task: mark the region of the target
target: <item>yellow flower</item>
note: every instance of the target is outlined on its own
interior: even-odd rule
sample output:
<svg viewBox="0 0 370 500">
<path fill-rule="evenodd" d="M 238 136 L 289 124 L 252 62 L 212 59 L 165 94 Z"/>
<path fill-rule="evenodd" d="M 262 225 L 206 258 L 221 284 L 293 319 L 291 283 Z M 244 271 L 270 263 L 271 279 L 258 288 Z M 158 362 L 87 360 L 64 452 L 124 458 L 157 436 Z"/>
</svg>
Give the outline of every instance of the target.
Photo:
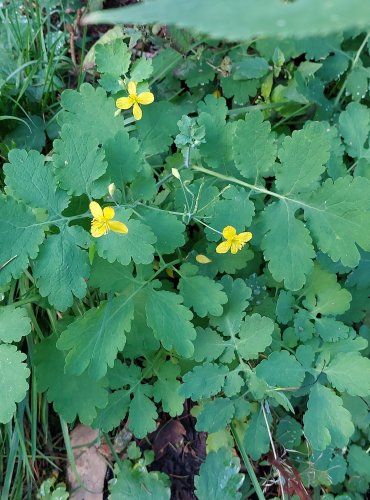
<svg viewBox="0 0 370 500">
<path fill-rule="evenodd" d="M 136 82 L 128 82 L 128 89 L 129 97 L 121 97 L 116 100 L 116 104 L 117 108 L 125 110 L 130 109 L 133 105 L 133 115 L 136 120 L 140 120 L 142 117 L 142 111 L 139 104 L 144 105 L 151 104 L 154 100 L 154 95 L 150 92 L 143 92 L 137 95 Z"/>
<path fill-rule="evenodd" d="M 128 233 L 128 229 L 126 225 L 120 221 L 116 221 L 112 220 L 115 215 L 115 210 L 111 207 L 105 207 L 103 210 L 97 202 L 92 201 L 89 206 L 91 212 L 93 216 L 93 219 L 91 225 L 91 232 L 92 236 L 98 238 L 108 233 L 109 229 L 115 232 L 124 234 Z"/>
<path fill-rule="evenodd" d="M 230 250 L 232 254 L 236 254 L 240 250 L 242 249 L 247 242 L 251 240 L 252 236 L 253 236 L 251 232 L 243 232 L 239 234 L 236 233 L 236 229 L 232 226 L 226 226 L 223 230 L 222 235 L 227 240 L 219 244 L 216 248 L 216 252 L 221 254 L 226 253 Z"/>
</svg>

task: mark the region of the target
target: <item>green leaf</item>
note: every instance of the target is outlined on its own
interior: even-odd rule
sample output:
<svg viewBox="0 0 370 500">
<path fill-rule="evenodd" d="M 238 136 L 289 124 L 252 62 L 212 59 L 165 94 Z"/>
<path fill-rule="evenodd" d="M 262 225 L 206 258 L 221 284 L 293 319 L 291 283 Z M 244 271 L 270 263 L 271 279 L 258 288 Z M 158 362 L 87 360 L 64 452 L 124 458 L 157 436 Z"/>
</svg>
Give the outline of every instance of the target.
<svg viewBox="0 0 370 500">
<path fill-rule="evenodd" d="M 8 343 L 20 341 L 22 337 L 28 335 L 31 331 L 31 322 L 25 309 L 21 307 L 17 307 L 14 305 L 0 306 L 0 342 Z"/>
<path fill-rule="evenodd" d="M 107 174 L 111 180 L 119 189 L 123 189 L 126 183 L 133 181 L 138 174 L 142 170 L 143 160 L 139 151 L 139 144 L 136 138 L 130 138 L 128 133 L 122 129 L 113 137 L 106 142 L 104 146 L 105 156 L 107 163 Z"/>
<path fill-rule="evenodd" d="M 223 193 L 223 200 L 217 202 L 215 206 L 211 217 L 206 223 L 221 233 L 225 226 L 231 225 L 235 227 L 238 233 L 246 230 L 251 223 L 255 211 L 253 202 L 248 198 L 248 194 L 244 189 L 231 186 Z M 220 239 L 220 235 L 206 227 L 205 232 L 209 241 L 217 241 Z"/>
<path fill-rule="evenodd" d="M 199 500 L 240 500 L 242 495 L 238 491 L 242 485 L 244 478 L 243 474 L 239 474 L 240 467 L 240 463 L 238 458 L 232 455 L 231 451 L 225 448 L 221 448 L 216 452 L 212 452 L 208 454 L 206 460 L 201 466 L 199 476 L 195 476 L 196 495 Z"/>
<path fill-rule="evenodd" d="M 351 267 L 357 266 L 360 256 L 357 245 L 367 251 L 370 251 L 370 233 L 362 229 L 370 224 L 370 199 L 368 195 L 370 188 L 370 181 L 362 177 L 353 178 L 349 176 L 333 180 L 329 179 L 325 181 L 321 188 L 305 198 L 307 205 L 303 207 L 309 228 L 319 247 L 323 252 L 328 254 L 334 262 L 340 260 L 343 265 Z"/>
<path fill-rule="evenodd" d="M 79 226 L 65 226 L 61 229 L 59 234 L 51 235 L 41 247 L 38 258 L 34 264 L 34 273 L 41 296 L 48 297 L 48 301 L 59 310 L 63 311 L 72 305 L 74 296 L 80 299 L 84 298 L 87 289 L 86 280 L 89 277 L 90 269 L 87 252 L 80 248 L 87 248 L 90 242 L 90 235 Z"/>
<path fill-rule="evenodd" d="M 147 397 L 151 395 L 152 387 L 148 385 L 139 384 L 134 391 L 134 396 L 131 402 L 130 407 L 128 421 L 128 426 L 135 436 L 135 437 L 140 439 L 145 437 L 148 433 L 153 432 L 156 428 L 156 421 L 158 416 L 155 404 Z"/>
<path fill-rule="evenodd" d="M 183 384 L 179 392 L 186 397 L 190 397 L 194 401 L 195 401 L 215 395 L 222 389 L 228 369 L 224 365 L 220 365 L 209 363 L 204 363 L 203 365 L 197 366 L 191 371 L 186 373 L 183 378 Z"/>
<path fill-rule="evenodd" d="M 196 314 L 201 317 L 205 317 L 208 315 L 221 316 L 223 311 L 223 306 L 228 300 L 227 296 L 223 290 L 223 286 L 208 277 L 194 274 L 197 270 L 196 266 L 188 265 L 183 265 L 181 268 L 181 278 L 179 282 L 179 289 L 180 293 L 183 297 L 184 305 L 188 307 L 192 307 Z"/>
<path fill-rule="evenodd" d="M 45 339 L 35 347 L 35 355 L 36 377 L 38 390 L 41 392 L 47 391 L 47 398 L 49 402 L 53 402 L 54 410 L 58 413 L 68 422 L 73 422 L 78 415 L 80 422 L 89 426 L 97 415 L 97 408 L 104 408 L 107 404 L 108 394 L 105 388 L 107 384 L 107 379 L 102 379 L 97 382 L 86 373 L 76 376 L 65 373 L 65 363 L 64 354 L 56 348 L 56 337 L 54 335 Z"/>
<path fill-rule="evenodd" d="M 153 72 L 153 63 L 152 59 L 147 59 L 144 57 L 136 60 L 131 69 L 130 75 L 130 79 L 138 83 L 149 79 Z"/>
<path fill-rule="evenodd" d="M 203 158 L 205 158 L 208 165 L 217 170 L 223 170 L 228 173 L 227 167 L 229 163 L 233 161 L 232 141 L 236 123 L 227 122 L 225 120 L 227 108 L 224 115 L 216 116 L 209 110 L 205 107 L 208 112 L 200 112 L 197 120 L 198 124 L 204 127 L 206 132 L 205 143 L 200 143 L 199 150 Z M 225 102 L 224 98 L 219 98 L 217 101 Z M 207 96 L 206 101 L 209 102 L 209 98 L 214 96 Z"/>
<path fill-rule="evenodd" d="M 266 75 L 269 71 L 269 65 L 265 58 L 260 57 L 252 56 L 237 62 L 233 67 L 233 78 L 236 80 L 240 80 L 257 78 L 261 78 Z"/>
<path fill-rule="evenodd" d="M 349 477 L 358 476 L 364 477 L 370 483 L 370 455 L 363 449 L 359 446 L 355 444 L 350 446 L 348 454 L 348 471 Z"/>
<path fill-rule="evenodd" d="M 131 401 L 129 392 L 126 390 L 118 390 L 108 395 L 108 402 L 106 406 L 101 409 L 98 409 L 96 418 L 92 422 L 91 426 L 104 432 L 111 432 L 114 428 L 118 427 L 125 418 L 128 412 L 130 403 Z"/>
<path fill-rule="evenodd" d="M 343 137 L 347 153 L 353 158 L 360 158 L 364 156 L 367 151 L 364 147 L 365 142 L 368 137 L 368 133 L 370 125 L 370 112 L 368 108 L 358 103 L 351 102 L 342 113 L 341 111 L 339 118 L 339 130 L 342 137 Z"/>
<path fill-rule="evenodd" d="M 12 278 L 19 278 L 23 271 L 28 265 L 30 259 L 36 258 L 39 246 L 42 242 L 44 238 L 44 226 L 38 222 L 30 209 L 24 205 L 16 202 L 13 198 L 0 196 L 0 268 L 0 285 L 6 283 Z"/>
<path fill-rule="evenodd" d="M 194 351 L 194 347 L 192 341 L 196 338 L 196 333 L 194 327 L 190 321 L 193 316 L 189 309 L 182 305 L 182 297 L 171 292 L 167 291 L 157 291 L 152 289 L 149 293 L 146 305 L 147 323 L 149 327 L 153 330 L 155 336 L 162 344 L 165 349 L 170 350 L 173 348 L 177 353 L 186 358 L 191 357 Z"/>
<path fill-rule="evenodd" d="M 359 289 L 364 289 L 370 286 L 370 252 L 361 252 L 360 250 L 361 259 L 357 268 L 352 272 L 349 275 L 345 284 L 350 287 L 355 287 Z"/>
<path fill-rule="evenodd" d="M 0 373 L 1 371 L 0 386 L 1 401 L 0 410 L 0 423 L 5 424 L 11 420 L 16 409 L 15 403 L 21 402 L 26 395 L 28 388 L 27 379 L 31 373 L 25 362 L 26 355 L 18 350 L 12 345 L 0 344 Z"/>
<path fill-rule="evenodd" d="M 270 386 L 281 387 L 291 387 L 300 386 L 305 376 L 305 371 L 301 364 L 296 359 L 296 358 L 287 351 L 282 351 L 278 352 L 273 352 L 267 359 L 262 361 L 256 368 L 256 373 L 258 377 L 264 379 Z"/>
<path fill-rule="evenodd" d="M 91 286 L 100 289 L 102 293 L 115 292 L 121 292 L 125 291 L 131 295 L 139 285 L 139 283 L 133 276 L 133 265 L 131 264 L 124 266 L 117 262 L 110 263 L 96 255 L 93 262 L 89 284 Z"/>
<path fill-rule="evenodd" d="M 99 381 L 106 373 L 108 366 L 112 367 L 119 351 L 123 349 L 126 341 L 125 332 L 129 332 L 134 313 L 133 301 L 128 300 L 123 295 L 101 303 L 99 307 L 90 309 L 82 316 L 69 325 L 62 333 L 57 343 L 58 349 L 68 351 L 66 358 L 66 373 L 80 375 L 86 370 L 90 377 Z"/>
<path fill-rule="evenodd" d="M 366 358 L 355 352 L 341 352 L 334 357 L 327 367 L 323 368 L 326 374 L 330 383 L 340 392 L 345 392 L 353 396 L 357 396 L 366 397 L 370 395 L 370 359 Z"/>
<path fill-rule="evenodd" d="M 268 36 L 280 38 L 295 36 L 299 38 L 309 36 L 342 31 L 351 28 L 365 29 L 368 25 L 369 17 L 367 0 L 353 0 L 350 5 L 344 0 L 339 0 L 334 3 L 325 3 L 320 0 L 300 0 L 296 2 L 285 4 L 278 1 L 263 0 L 259 2 L 257 8 L 254 0 L 233 0 L 229 3 L 219 0 L 215 0 L 210 11 L 208 0 L 190 0 L 175 6 L 171 0 L 152 0 L 143 4 L 117 9 L 106 10 L 89 14 L 86 22 L 93 24 L 99 23 L 122 24 L 147 24 L 159 22 L 163 24 L 173 24 L 183 27 L 193 28 L 197 31 L 209 34 L 215 38 L 223 38 L 236 41 Z"/>
<path fill-rule="evenodd" d="M 278 299 L 276 305 L 276 315 L 278 323 L 287 324 L 292 320 L 293 316 L 293 312 L 294 298 L 291 292 L 287 291 L 281 290 L 279 294 Z"/>
<path fill-rule="evenodd" d="M 260 407 L 253 415 L 249 422 L 245 433 L 243 442 L 246 452 L 250 455 L 253 460 L 258 460 L 261 456 L 269 451 L 270 447 L 270 440 L 267 425 L 271 425 L 272 418 L 270 414 L 266 414 L 267 421 L 266 423 L 262 409 Z"/>
<path fill-rule="evenodd" d="M 164 475 L 157 472 L 147 472 L 142 466 L 131 469 L 128 465 L 128 462 L 124 462 L 118 475 L 111 489 L 111 500 L 170 500 L 170 488 L 164 483 L 163 478 Z"/>
<path fill-rule="evenodd" d="M 145 211 L 140 212 L 143 218 L 143 222 L 149 227 L 157 238 L 156 249 L 161 255 L 173 253 L 177 249 L 182 247 L 185 243 L 185 231 L 186 227 L 175 215 L 162 211 L 145 210 Z"/>
<path fill-rule="evenodd" d="M 350 413 L 343 406 L 342 399 L 338 396 L 330 389 L 321 385 L 317 381 L 311 389 L 308 404 L 307 410 L 303 418 L 304 424 L 304 432 L 312 448 L 318 450 L 323 450 L 329 447 L 341 448 L 346 446 L 355 429 L 351 420 Z"/>
<path fill-rule="evenodd" d="M 259 180 L 265 175 L 270 173 L 275 162 L 277 148 L 274 136 L 271 132 L 271 126 L 269 122 L 263 120 L 264 116 L 262 112 L 258 111 L 254 111 L 246 114 L 244 121 L 240 120 L 237 123 L 233 139 L 233 149 L 235 156 L 235 162 L 236 166 L 243 176 L 254 181 Z"/>
<path fill-rule="evenodd" d="M 62 93 L 61 104 L 64 109 L 58 113 L 58 121 L 61 126 L 67 124 L 75 130 L 80 130 L 89 136 L 94 144 L 105 144 L 105 141 L 115 136 L 116 133 L 123 128 L 122 118 L 115 116 L 116 108 L 113 98 L 107 98 L 106 92 L 100 87 L 95 88 L 88 83 L 84 83 L 80 86 L 79 91 L 68 89 Z M 97 109 L 99 112 L 99 117 L 97 120 Z"/>
<path fill-rule="evenodd" d="M 93 198 L 99 198 L 107 192 L 107 183 L 103 186 L 101 182 L 96 182 L 105 172 L 107 168 L 107 164 L 104 158 L 104 150 L 98 147 L 98 142 L 96 138 L 89 130 L 85 130 L 79 125 L 78 127 L 67 124 L 62 127 L 60 138 L 54 141 L 54 158 L 56 170 L 56 174 L 62 188 L 66 190 L 70 194 L 78 195 L 85 194 Z"/>
<path fill-rule="evenodd" d="M 44 148 L 46 140 L 45 129 L 45 121 L 39 116 L 31 114 L 21 120 L 22 122 L 13 130 L 5 136 L 5 143 L 10 143 L 14 142 L 18 148 L 29 150 L 35 150 L 40 151 Z M 28 90 L 33 87 L 28 86 Z"/>
<path fill-rule="evenodd" d="M 279 155 L 281 166 L 277 168 L 276 179 L 276 185 L 279 191 L 289 196 L 290 193 L 296 193 L 310 191 L 318 187 L 318 181 L 325 170 L 325 165 L 330 156 L 330 149 L 331 143 L 328 132 L 323 124 L 319 122 L 308 122 L 302 130 L 294 131 L 291 137 L 285 136 Z"/>
<path fill-rule="evenodd" d="M 218 317 L 210 317 L 210 324 L 216 327 L 225 335 L 230 337 L 236 334 L 239 330 L 243 319 L 246 313 L 246 309 L 249 303 L 248 300 L 251 296 L 251 290 L 240 277 L 234 280 L 229 276 L 223 276 L 220 281 L 226 293 L 228 300 L 224 307 L 222 316 Z"/>
<path fill-rule="evenodd" d="M 300 290 L 306 281 L 306 276 L 310 273 L 313 267 L 312 259 L 315 257 L 315 253 L 309 231 L 308 231 L 303 222 L 295 218 L 296 207 L 293 207 L 283 201 L 278 201 L 267 206 L 263 212 L 262 217 L 263 223 L 268 232 L 265 235 L 261 243 L 261 247 L 264 252 L 265 259 L 269 262 L 268 267 L 275 280 L 279 282 L 284 281 L 284 286 L 290 290 Z M 281 255 L 284 255 L 284 259 L 281 259 Z"/>
<path fill-rule="evenodd" d="M 8 157 L 10 163 L 4 164 L 4 169 L 7 188 L 5 189 L 18 199 L 26 203 L 34 208 L 46 208 L 51 216 L 60 215 L 63 210 L 67 207 L 69 200 L 68 194 L 57 188 L 57 183 L 52 171 L 50 163 L 45 165 L 45 157 L 39 153 L 35 151 L 26 152 L 25 150 L 11 150 Z"/>
<path fill-rule="evenodd" d="M 142 119 L 136 125 L 140 139 L 141 150 L 147 155 L 153 155 L 167 151 L 173 141 L 173 137 L 178 131 L 177 122 L 181 116 L 182 112 L 172 104 L 168 102 L 156 102 L 144 108 Z"/>
<path fill-rule="evenodd" d="M 115 210 L 115 220 L 123 222 L 128 228 L 128 233 L 124 234 L 116 233 L 112 231 L 100 238 L 96 242 L 96 246 L 99 256 L 107 260 L 111 263 L 117 260 L 120 264 L 127 266 L 132 260 L 137 264 L 148 264 L 152 262 L 155 249 L 152 245 L 156 242 L 156 238 L 149 227 L 138 220 L 128 218 L 131 216 L 132 211 L 119 208 Z"/>
<path fill-rule="evenodd" d="M 193 357 L 195 361 L 199 362 L 204 360 L 207 361 L 212 361 L 218 358 L 222 354 L 225 349 L 225 343 L 222 337 L 216 332 L 210 328 L 205 328 L 197 327 L 196 332 L 197 336 L 194 342 L 194 352 Z"/>
<path fill-rule="evenodd" d="M 131 53 L 126 44 L 123 43 L 121 39 L 114 39 L 111 43 L 99 44 L 95 45 L 95 60 L 97 67 L 98 73 L 108 73 L 112 75 L 116 78 L 118 78 L 126 73 L 129 68 L 131 60 Z"/>
<path fill-rule="evenodd" d="M 177 378 L 180 374 L 180 369 L 179 365 L 176 365 L 169 362 L 164 362 L 159 368 L 154 371 L 158 379 L 153 385 L 153 393 L 154 401 L 158 403 L 161 402 L 163 410 L 171 416 L 174 417 L 182 414 L 185 400 L 179 393 L 180 382 Z"/>
<path fill-rule="evenodd" d="M 320 268 L 320 266 L 316 265 L 305 286 L 304 291 L 305 298 L 303 302 L 304 306 L 309 310 L 313 316 L 322 315 L 332 315 L 343 314 L 350 306 L 352 297 L 349 291 L 341 287 L 337 280 L 336 275 L 328 272 Z"/>
<path fill-rule="evenodd" d="M 244 319 L 241 325 L 240 330 L 238 333 L 238 338 L 235 339 L 235 348 L 244 360 L 254 359 L 257 358 L 259 353 L 264 352 L 266 347 L 270 345 L 272 341 L 272 335 L 274 328 L 274 322 L 269 318 L 260 316 L 259 314 L 252 314 Z"/>
<path fill-rule="evenodd" d="M 224 398 L 218 398 L 216 399 L 205 403 L 197 417 L 196 429 L 199 431 L 209 432 L 213 433 L 225 428 L 230 422 L 235 412 L 234 403 L 230 399 Z"/>
</svg>

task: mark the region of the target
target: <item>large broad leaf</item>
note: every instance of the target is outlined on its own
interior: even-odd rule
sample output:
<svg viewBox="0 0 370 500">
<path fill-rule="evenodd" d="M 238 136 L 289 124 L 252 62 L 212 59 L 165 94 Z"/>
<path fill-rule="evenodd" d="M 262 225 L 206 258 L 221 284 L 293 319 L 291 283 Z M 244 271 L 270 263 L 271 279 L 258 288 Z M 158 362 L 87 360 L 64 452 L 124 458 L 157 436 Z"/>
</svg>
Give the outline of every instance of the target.
<svg viewBox="0 0 370 500">
<path fill-rule="evenodd" d="M 155 404 L 149 398 L 152 394 L 152 388 L 150 385 L 138 384 L 133 392 L 133 398 L 130 405 L 128 420 L 128 426 L 129 428 L 137 438 L 144 438 L 148 433 L 153 432 L 156 428 L 156 422 L 158 415 Z"/>
<path fill-rule="evenodd" d="M 248 305 L 248 300 L 251 296 L 251 290 L 241 278 L 234 280 L 229 276 L 223 276 L 220 281 L 226 293 L 228 300 L 224 307 L 222 316 L 218 317 L 210 317 L 210 324 L 216 327 L 225 335 L 230 337 L 236 334 L 240 328 L 243 319 L 246 313 L 246 309 Z"/>
<path fill-rule="evenodd" d="M 79 226 L 65 226 L 61 229 L 59 234 L 51 235 L 42 246 L 38 258 L 34 264 L 34 273 L 40 293 L 43 297 L 48 297 L 49 302 L 58 309 L 63 311 L 72 305 L 74 296 L 81 299 L 85 296 L 87 287 L 86 280 L 89 277 L 90 269 L 87 252 L 82 249 L 87 247 L 90 242 L 90 235 Z"/>
<path fill-rule="evenodd" d="M 6 343 L 17 342 L 24 336 L 31 332 L 31 322 L 25 309 L 21 307 L 16 308 L 14 305 L 9 305 L 0 307 L 0 341 Z"/>
<path fill-rule="evenodd" d="M 251 316 L 247 316 L 242 323 L 238 335 L 235 339 L 235 348 L 241 357 L 246 360 L 257 358 L 259 353 L 263 352 L 272 342 L 272 335 L 274 328 L 274 323 L 270 318 L 262 316 L 258 314 L 252 314 Z"/>
<path fill-rule="evenodd" d="M 197 415 L 197 420 L 196 429 L 199 431 L 203 431 L 213 433 L 226 428 L 233 416 L 235 411 L 234 402 L 227 398 L 218 398 L 207 402 L 202 406 L 201 410 Z"/>
<path fill-rule="evenodd" d="M 283 142 L 282 147 L 279 153 L 279 157 L 281 164 L 277 169 L 276 182 L 278 190 L 288 196 L 291 193 L 297 193 L 311 190 L 318 187 L 318 181 L 325 168 L 325 164 L 328 160 L 330 156 L 330 140 L 329 135 L 324 125 L 318 122 L 308 122 L 302 130 L 294 131 L 291 137 L 286 136 Z"/>
<path fill-rule="evenodd" d="M 366 397 L 370 395 L 370 360 L 362 356 L 356 352 L 351 352 L 345 353 L 343 352 L 338 354 L 334 358 L 324 370 L 327 376 L 329 381 L 338 391 L 345 392 L 353 396 L 357 396 Z"/>
<path fill-rule="evenodd" d="M 17 278 L 21 275 L 22 271 L 27 268 L 30 258 L 36 258 L 39 246 L 42 242 L 44 238 L 44 225 L 37 222 L 36 218 L 30 209 L 24 205 L 16 202 L 13 198 L 9 197 L 0 196 L 0 285 L 8 282 L 12 277 Z"/>
<path fill-rule="evenodd" d="M 153 245 L 157 240 L 150 228 L 139 220 L 129 219 L 131 211 L 120 208 L 116 210 L 115 219 L 124 223 L 128 228 L 128 234 L 122 234 L 111 231 L 106 235 L 96 240 L 96 246 L 98 254 L 103 258 L 107 260 L 111 263 L 117 261 L 125 266 L 130 264 L 131 260 L 138 264 L 148 264 L 152 262 L 155 249 Z"/>
<path fill-rule="evenodd" d="M 276 154 L 276 144 L 274 136 L 271 133 L 271 124 L 267 121 L 263 121 L 263 116 L 262 112 L 254 112 L 247 114 L 244 121 L 238 121 L 233 139 L 233 149 L 235 156 L 235 162 L 237 167 L 243 176 L 254 181 L 259 180 L 264 174 L 266 177 L 271 170 L 275 162 Z"/>
<path fill-rule="evenodd" d="M 145 108 L 142 119 L 136 124 L 140 139 L 141 149 L 146 155 L 152 155 L 166 151 L 173 141 L 173 137 L 178 131 L 177 121 L 181 118 L 182 112 L 171 103 L 162 101 L 163 102 L 154 103 Z"/>
<path fill-rule="evenodd" d="M 27 379 L 30 373 L 29 369 L 24 361 L 26 360 L 26 355 L 18 350 L 12 345 L 0 344 L 0 392 L 1 396 L 0 413 L 0 423 L 6 423 L 10 421 L 15 411 L 16 407 L 15 403 L 22 401 L 25 396 L 28 389 Z"/>
<path fill-rule="evenodd" d="M 48 401 L 53 403 L 55 411 L 59 413 L 67 422 L 73 422 L 78 415 L 80 421 L 86 425 L 90 425 L 96 416 L 98 408 L 104 408 L 107 404 L 108 394 L 105 388 L 108 382 L 106 378 L 96 381 L 86 373 L 79 376 L 72 375 L 65 373 L 65 361 L 64 354 L 56 348 L 56 336 L 51 336 L 44 340 L 36 346 L 35 353 L 35 359 L 37 386 L 40 392 L 46 391 Z"/>
<path fill-rule="evenodd" d="M 247 452 L 252 458 L 254 460 L 258 460 L 261 456 L 269 451 L 270 445 L 270 439 L 268 430 L 268 426 L 270 426 L 272 420 L 271 415 L 266 415 L 266 421 L 261 407 L 253 415 L 248 424 L 244 437 L 244 445 Z"/>
<path fill-rule="evenodd" d="M 294 36 L 300 37 L 340 31 L 350 28 L 364 28 L 369 25 L 370 17 L 367 0 L 338 0 L 334 2 L 324 2 L 320 0 L 300 0 L 290 3 L 284 3 L 277 0 L 231 0 L 226 3 L 222 0 L 214 0 L 210 9 L 209 0 L 179 0 L 175 3 L 171 0 L 146 0 L 144 4 L 120 9 L 115 9 L 92 13 L 84 21 L 89 23 L 134 24 L 143 24 L 159 22 L 163 24 L 175 24 L 183 27 L 192 28 L 211 35 L 217 38 L 224 38 L 232 40 L 249 39 L 259 36 L 285 37 Z"/>
<path fill-rule="evenodd" d="M 157 241 L 155 245 L 156 250 L 162 255 L 171 253 L 185 244 L 185 231 L 186 227 L 175 215 L 162 211 L 158 211 L 148 209 L 140 211 L 145 225 L 149 227 L 156 237 Z"/>
<path fill-rule="evenodd" d="M 321 188 L 305 198 L 303 206 L 310 230 L 320 249 L 329 255 L 334 262 L 340 261 L 345 266 L 356 267 L 360 259 L 360 255 L 357 245 L 366 250 L 370 250 L 370 232 L 364 231 L 364 227 L 370 227 L 370 182 L 367 178 L 345 176 L 334 181 L 327 179 Z"/>
<path fill-rule="evenodd" d="M 189 357 L 193 354 L 194 348 L 192 341 L 195 339 L 196 335 L 195 329 L 191 322 L 193 315 L 189 309 L 182 304 L 183 300 L 181 296 L 171 292 L 163 291 L 150 290 L 148 297 L 146 306 L 147 322 L 148 326 L 153 330 L 155 336 L 162 344 L 165 349 L 169 350 L 173 348 L 183 357 Z"/>
<path fill-rule="evenodd" d="M 50 217 L 60 215 L 63 210 L 67 207 L 69 200 L 67 193 L 57 188 L 57 182 L 52 170 L 50 162 L 45 164 L 45 157 L 36 151 L 31 151 L 27 153 L 25 150 L 11 150 L 8 157 L 10 163 L 4 165 L 4 170 L 6 178 L 7 192 L 11 192 L 12 195 L 34 208 L 43 208 L 47 209 Z"/>
<path fill-rule="evenodd" d="M 205 461 L 201 466 L 199 476 L 195 476 L 196 495 L 199 500 L 239 500 L 242 494 L 238 491 L 242 485 L 244 478 L 243 474 L 239 474 L 240 467 L 240 463 L 238 458 L 232 455 L 231 451 L 225 448 L 221 448 L 216 452 L 209 453 Z"/>
<path fill-rule="evenodd" d="M 181 278 L 179 284 L 179 290 L 184 300 L 184 305 L 188 307 L 192 307 L 198 316 L 204 317 L 210 314 L 216 316 L 221 316 L 223 311 L 223 306 L 228 300 L 221 284 L 205 276 L 196 275 L 197 270 L 196 266 L 188 265 L 184 265 L 181 269 Z"/>
<path fill-rule="evenodd" d="M 223 387 L 228 370 L 226 366 L 219 364 L 220 365 L 207 363 L 195 367 L 191 372 L 187 372 L 183 378 L 184 383 L 179 392 L 186 397 L 191 397 L 191 399 L 195 401 L 212 396 L 218 393 L 221 389 Z"/>
<path fill-rule="evenodd" d="M 316 382 L 311 389 L 308 403 L 308 407 L 303 419 L 304 421 L 304 432 L 313 449 L 318 450 L 323 450 L 329 447 L 341 448 L 346 446 L 355 429 L 351 419 L 350 413 L 344 408 L 342 399 L 338 396 L 330 389 Z"/>
<path fill-rule="evenodd" d="M 262 219 L 268 232 L 264 237 L 261 244 L 270 271 L 277 282 L 284 281 L 285 287 L 291 290 L 299 290 L 304 284 L 306 280 L 306 276 L 310 273 L 313 267 L 313 259 L 315 253 L 309 232 L 302 221 L 295 218 L 295 212 L 297 207 L 292 206 L 284 201 L 278 201 L 268 206 L 263 212 Z"/>
<path fill-rule="evenodd" d="M 123 349 L 126 341 L 125 332 L 129 332 L 134 313 L 133 302 L 122 295 L 103 303 L 96 309 L 91 309 L 82 316 L 69 325 L 61 335 L 57 343 L 58 349 L 69 351 L 66 357 L 66 373 L 80 375 L 86 370 L 91 377 L 97 380 L 101 378 L 106 374 L 108 366 L 113 366 L 118 351 Z"/>
<path fill-rule="evenodd" d="M 103 184 L 97 181 L 105 172 L 107 168 L 107 164 L 104 158 L 104 151 L 100 148 L 98 139 L 93 135 L 89 129 L 85 130 L 80 126 L 67 124 L 62 127 L 60 138 L 54 141 L 54 158 L 56 169 L 56 174 L 59 180 L 61 187 L 71 194 L 77 195 L 86 194 L 90 197 L 95 198 L 99 198 L 107 193 L 107 182 Z"/>
<path fill-rule="evenodd" d="M 305 375 L 305 371 L 301 364 L 296 359 L 296 358 L 287 351 L 281 351 L 279 352 L 274 352 L 265 360 L 264 360 L 257 366 L 256 371 L 257 376 L 264 379 L 269 385 L 279 387 L 290 387 L 299 386 L 302 382 Z"/>
<path fill-rule="evenodd" d="M 80 86 L 79 91 L 68 89 L 63 92 L 61 98 L 61 104 L 63 109 L 58 115 L 58 122 L 62 125 L 67 124 L 71 126 L 76 130 L 79 129 L 86 132 L 96 144 L 104 144 L 106 140 L 115 136 L 118 131 L 122 130 L 123 124 L 122 118 L 114 115 L 117 110 L 113 98 L 108 98 L 106 92 L 100 87 L 95 88 L 88 83 L 84 83 Z M 97 109 L 99 111 L 97 120 Z"/>
<path fill-rule="evenodd" d="M 180 369 L 179 365 L 176 365 L 169 362 L 164 362 L 155 372 L 157 379 L 153 386 L 153 394 L 155 402 L 161 402 L 163 410 L 168 413 L 173 417 L 182 413 L 185 398 L 179 394 L 180 382 L 177 378 L 180 374 Z"/>
<path fill-rule="evenodd" d="M 124 130 L 120 130 L 115 136 L 107 141 L 104 148 L 107 165 L 107 173 L 111 180 L 119 189 L 123 189 L 126 183 L 135 179 L 135 178 L 141 170 L 143 165 L 143 160 L 140 154 L 138 141 L 134 138 L 130 138 L 128 133 Z"/>
</svg>

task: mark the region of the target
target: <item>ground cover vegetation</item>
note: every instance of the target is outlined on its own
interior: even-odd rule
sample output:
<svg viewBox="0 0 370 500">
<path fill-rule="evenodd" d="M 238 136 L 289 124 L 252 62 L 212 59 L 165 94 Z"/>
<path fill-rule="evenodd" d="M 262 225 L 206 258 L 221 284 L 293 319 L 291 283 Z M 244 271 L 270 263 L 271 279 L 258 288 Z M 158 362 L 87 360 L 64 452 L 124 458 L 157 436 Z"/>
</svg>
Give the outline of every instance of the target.
<svg viewBox="0 0 370 500">
<path fill-rule="evenodd" d="M 210 14 L 205 0 L 199 1 L 196 19 L 192 0 L 178 4 L 174 15 L 170 0 L 151 0 L 139 5 L 86 14 L 88 8 L 78 2 L 6 2 L 1 11 L 0 52 L 1 115 L 0 274 L 0 474 L 3 498 L 68 498 L 63 473 L 67 460 L 77 472 L 69 431 L 79 422 L 94 429 L 113 455 L 105 493 L 114 499 L 179 498 L 217 499 L 268 498 L 365 499 L 370 483 L 369 405 L 370 401 L 370 229 L 370 112 L 369 108 L 370 48 L 369 16 L 363 0 L 315 4 L 301 0 L 286 5 L 275 1 L 268 16 L 263 1 L 248 24 L 246 10 L 252 3 L 235 0 L 234 23 L 219 0 Z M 204 452 L 191 455 L 197 465 L 188 476 L 188 491 L 179 497 L 179 478 L 160 467 L 152 437 L 163 422 L 192 422 L 195 442 L 186 441 L 186 428 L 172 448 L 189 449 L 203 439 Z M 131 435 L 131 443 L 118 453 L 113 442 L 123 430 Z M 96 42 L 97 22 L 117 24 L 101 28 L 103 36 Z"/>
</svg>

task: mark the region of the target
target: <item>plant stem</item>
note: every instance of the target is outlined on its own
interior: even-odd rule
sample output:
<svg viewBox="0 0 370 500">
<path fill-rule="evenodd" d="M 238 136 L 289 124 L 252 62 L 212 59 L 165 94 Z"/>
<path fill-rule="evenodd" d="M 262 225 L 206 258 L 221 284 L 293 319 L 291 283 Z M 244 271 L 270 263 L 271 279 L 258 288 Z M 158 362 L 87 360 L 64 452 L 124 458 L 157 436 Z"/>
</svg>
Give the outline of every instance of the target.
<svg viewBox="0 0 370 500">
<path fill-rule="evenodd" d="M 235 441 L 248 472 L 248 474 L 251 480 L 255 490 L 255 492 L 259 500 L 265 500 L 265 497 L 252 466 L 241 440 L 235 427 L 231 422 L 231 432 Z"/>
<path fill-rule="evenodd" d="M 69 434 L 68 426 L 65 420 L 60 416 L 59 417 L 62 431 L 67 455 L 74 477 L 77 481 L 78 485 L 83 487 L 83 483 L 81 478 L 78 472 L 74 456 Z"/>
</svg>

